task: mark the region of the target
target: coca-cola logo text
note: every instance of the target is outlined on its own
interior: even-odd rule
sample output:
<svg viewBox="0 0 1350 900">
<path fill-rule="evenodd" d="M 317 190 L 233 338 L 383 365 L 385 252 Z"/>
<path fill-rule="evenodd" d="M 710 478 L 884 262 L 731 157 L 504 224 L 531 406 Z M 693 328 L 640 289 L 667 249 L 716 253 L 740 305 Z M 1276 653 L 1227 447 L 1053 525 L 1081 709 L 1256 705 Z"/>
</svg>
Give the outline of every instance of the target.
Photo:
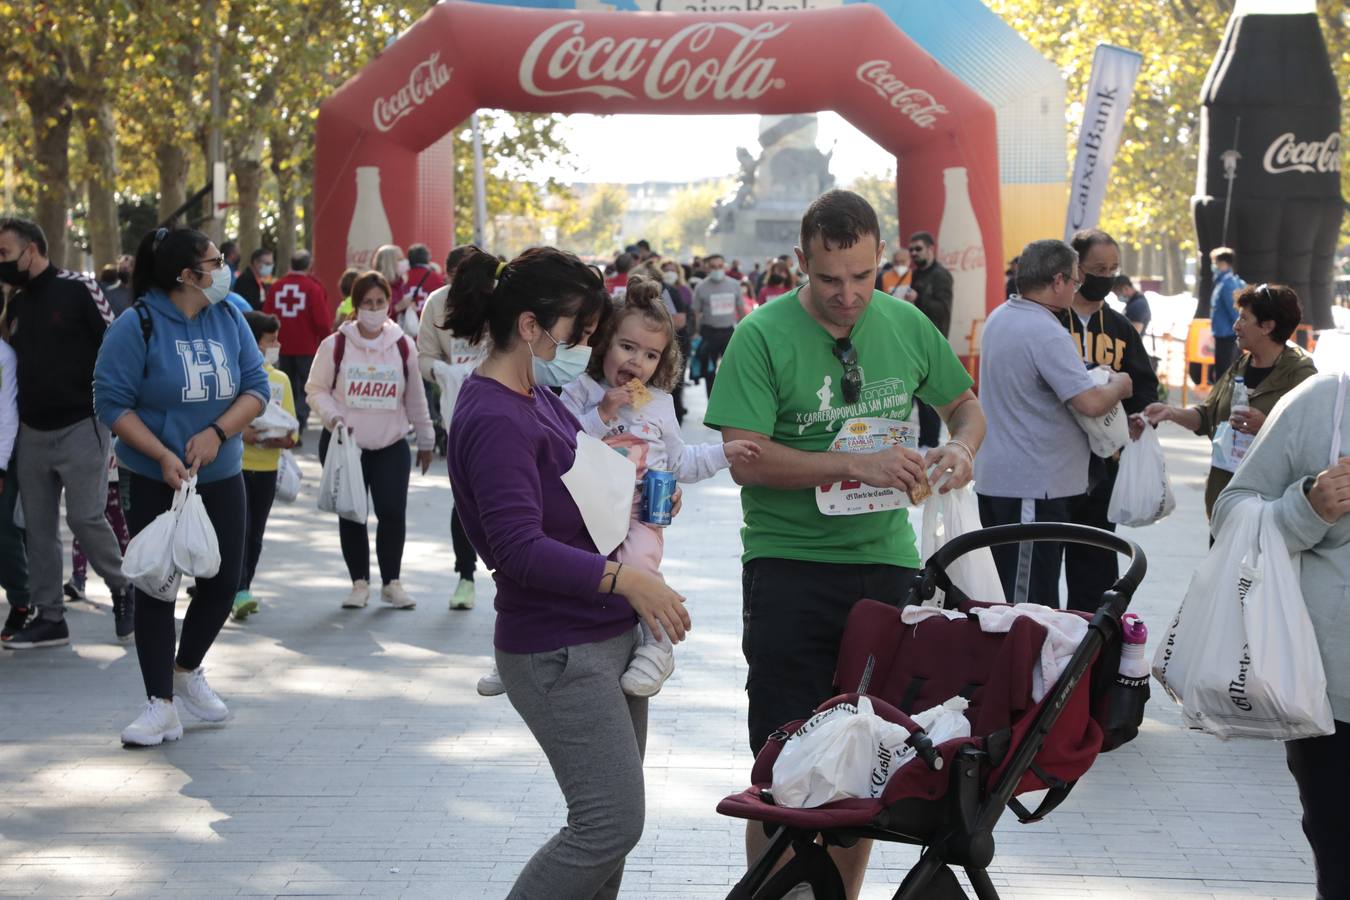
<svg viewBox="0 0 1350 900">
<path fill-rule="evenodd" d="M 434 93 L 449 82 L 452 70 L 439 62 L 439 50 L 413 68 L 406 83 L 393 96 L 376 98 L 373 108 L 373 119 L 375 127 L 382 132 L 387 132 L 416 107 L 426 103 Z"/>
<path fill-rule="evenodd" d="M 1341 172 L 1340 133 L 1333 133 L 1322 141 L 1298 142 L 1293 132 L 1287 132 L 1276 138 L 1267 149 L 1263 162 L 1265 170 L 1272 174 L 1282 174 L 1290 172 L 1313 173 Z"/>
<path fill-rule="evenodd" d="M 547 97 L 590 92 L 603 98 L 636 99 L 636 89 L 652 101 L 677 97 L 692 101 L 708 95 L 717 100 L 750 100 L 785 86 L 784 79 L 772 77 L 776 57 L 757 57 L 766 42 L 785 32 L 789 25 L 766 22 L 750 28 L 733 22 L 698 23 L 684 27 L 666 39 L 637 37 L 618 39 L 605 35 L 587 43 L 583 21 L 569 19 L 545 29 L 528 47 L 519 66 L 519 79 L 522 89 L 534 96 Z M 737 36 L 737 43 L 723 56 L 704 55 L 720 32 Z"/>
<path fill-rule="evenodd" d="M 960 250 L 940 254 L 942 265 L 951 272 L 957 272 L 981 270 L 985 268 L 986 259 L 983 246 L 978 244 L 968 246 Z"/>
<path fill-rule="evenodd" d="M 857 79 L 870 87 L 893 107 L 919 127 L 929 129 L 933 128 L 938 116 L 949 112 L 929 92 L 909 85 L 891 72 L 891 63 L 886 60 L 872 60 L 862 64 L 856 71 Z"/>
</svg>

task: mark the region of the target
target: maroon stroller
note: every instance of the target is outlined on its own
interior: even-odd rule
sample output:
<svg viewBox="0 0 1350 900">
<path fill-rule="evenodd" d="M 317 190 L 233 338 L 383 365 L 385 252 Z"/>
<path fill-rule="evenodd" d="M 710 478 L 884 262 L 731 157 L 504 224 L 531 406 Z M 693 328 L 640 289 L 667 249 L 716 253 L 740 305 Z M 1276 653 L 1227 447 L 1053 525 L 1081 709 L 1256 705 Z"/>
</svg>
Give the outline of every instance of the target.
<svg viewBox="0 0 1350 900">
<path fill-rule="evenodd" d="M 800 883 L 810 883 L 816 900 L 844 900 L 843 882 L 824 846 L 852 846 L 861 838 L 921 845 L 922 854 L 895 894 L 894 900 L 944 900 L 967 897 L 950 866 L 962 866 L 980 900 L 998 900 L 987 870 L 994 856 L 993 830 L 1006 806 L 1024 823 L 1038 821 L 1060 804 L 1099 754 L 1136 736 L 1148 686 L 1130 696 L 1116 678 L 1121 648 L 1120 621 L 1147 568 L 1139 546 L 1107 531 L 1081 526 L 1047 523 L 1002 526 L 969 533 L 949 542 L 930 558 L 914 589 L 913 603 L 928 600 L 941 587 L 947 608 L 968 612 L 963 620 L 936 616 L 913 626 L 902 624 L 898 608 L 866 599 L 856 604 L 847 622 L 834 676 L 838 696 L 819 705 L 817 712 L 868 694 L 877 715 L 907 727 L 917 757 L 896 771 L 878 799 L 845 799 L 808 809 L 776 805 L 770 792 L 773 766 L 788 738 L 806 719 L 788 723 L 771 736 L 756 758 L 749 787 L 718 804 L 720 814 L 762 822 L 771 842 L 728 896 L 728 900 L 779 900 Z M 1106 594 L 1075 654 L 1039 702 L 1032 702 L 1032 684 L 1047 629 L 1031 618 L 1017 618 L 1007 633 L 984 633 L 971 610 L 988 604 L 969 599 L 951 584 L 945 570 L 955 558 L 978 548 L 1024 541 L 1055 541 L 1087 544 L 1130 556 L 1129 569 Z M 959 695 L 967 699 L 972 736 L 933 745 L 909 716 Z M 1029 811 L 1015 795 L 1049 789 L 1036 811 Z M 794 855 L 781 869 L 774 869 L 790 847 Z"/>
</svg>

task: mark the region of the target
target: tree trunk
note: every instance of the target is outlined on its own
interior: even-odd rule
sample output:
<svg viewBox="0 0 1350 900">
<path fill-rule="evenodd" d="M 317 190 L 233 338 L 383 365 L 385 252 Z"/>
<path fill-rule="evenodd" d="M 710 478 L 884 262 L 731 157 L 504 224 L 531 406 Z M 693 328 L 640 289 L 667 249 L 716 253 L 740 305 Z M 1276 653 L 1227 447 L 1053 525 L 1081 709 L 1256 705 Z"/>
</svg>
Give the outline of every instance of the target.
<svg viewBox="0 0 1350 900">
<path fill-rule="evenodd" d="M 116 174 L 115 150 L 116 128 L 111 104 L 107 98 L 100 98 L 92 107 L 84 111 L 84 121 L 86 152 L 91 172 L 87 184 L 90 249 L 96 271 L 103 265 L 114 264 L 121 252 L 118 210 L 115 194 Z"/>
<path fill-rule="evenodd" d="M 1145 243 L 1142 248 L 1141 257 L 1141 277 L 1152 279 L 1157 276 L 1156 253 L 1156 248 L 1150 243 Z"/>
<path fill-rule="evenodd" d="M 300 167 L 300 180 L 301 202 L 303 214 L 303 230 L 302 243 L 305 248 L 313 250 L 314 220 L 313 162 L 312 157 Z"/>
<path fill-rule="evenodd" d="M 1167 293 L 1175 295 L 1186 291 L 1184 262 L 1179 241 L 1170 237 L 1164 241 L 1164 252 L 1166 256 L 1167 278 Z"/>
<path fill-rule="evenodd" d="M 48 247 L 47 256 L 55 266 L 66 266 L 67 229 L 66 225 L 70 203 L 70 188 L 69 147 L 73 116 L 68 100 L 69 84 L 63 79 L 38 78 L 33 81 L 31 94 L 26 98 L 34 125 L 35 181 L 37 186 L 36 219 L 46 236 Z"/>
<path fill-rule="evenodd" d="M 290 271 L 290 259 L 295 250 L 297 234 L 295 184 L 295 171 L 289 166 L 293 147 L 293 139 L 284 122 L 279 122 L 270 137 L 271 169 L 276 179 L 278 203 L 276 262 L 278 274 Z"/>
<path fill-rule="evenodd" d="M 233 170 L 239 218 L 238 240 L 242 263 L 246 265 L 253 251 L 261 245 L 259 200 L 263 174 L 263 168 L 260 159 L 253 157 L 242 157 L 236 160 Z"/>
<path fill-rule="evenodd" d="M 1121 258 L 1121 272 L 1137 280 L 1140 273 L 1139 268 L 1139 254 L 1137 245 L 1127 241 L 1120 244 Z"/>
<path fill-rule="evenodd" d="M 161 223 L 182 206 L 187 197 L 187 183 L 189 159 L 185 146 L 171 138 L 156 148 L 156 158 L 158 166 L 159 193 L 158 216 Z M 186 225 L 191 217 L 190 214 L 182 215 L 176 224 L 180 226 Z"/>
</svg>

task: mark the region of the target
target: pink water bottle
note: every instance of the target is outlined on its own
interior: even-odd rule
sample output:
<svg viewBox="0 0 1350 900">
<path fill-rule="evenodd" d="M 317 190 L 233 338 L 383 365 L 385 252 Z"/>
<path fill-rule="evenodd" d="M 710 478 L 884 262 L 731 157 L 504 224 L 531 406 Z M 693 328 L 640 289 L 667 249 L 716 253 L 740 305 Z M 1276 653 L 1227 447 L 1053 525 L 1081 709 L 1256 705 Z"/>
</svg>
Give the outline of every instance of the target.
<svg viewBox="0 0 1350 900">
<path fill-rule="evenodd" d="M 1150 670 L 1145 654 L 1145 646 L 1147 638 L 1147 626 L 1136 613 L 1126 613 L 1122 618 L 1122 650 L 1118 672 L 1118 681 L 1123 684 L 1129 682 L 1131 686 L 1140 681 L 1147 683 Z"/>
<path fill-rule="evenodd" d="M 1150 695 L 1149 681 L 1150 667 L 1145 655 L 1147 628 L 1138 614 L 1128 613 L 1121 618 L 1121 654 L 1116 678 L 1105 693 L 1102 711 L 1098 718 L 1103 730 L 1102 752 L 1106 752 L 1136 738 L 1144 717 L 1144 709 Z"/>
</svg>

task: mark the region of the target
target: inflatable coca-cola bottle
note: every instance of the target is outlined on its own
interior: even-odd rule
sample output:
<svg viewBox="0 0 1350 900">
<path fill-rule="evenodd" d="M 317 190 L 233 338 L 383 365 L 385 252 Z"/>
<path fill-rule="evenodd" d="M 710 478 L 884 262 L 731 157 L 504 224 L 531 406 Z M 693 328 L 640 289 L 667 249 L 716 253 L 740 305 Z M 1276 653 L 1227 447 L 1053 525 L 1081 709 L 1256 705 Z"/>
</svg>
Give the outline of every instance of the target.
<svg viewBox="0 0 1350 900">
<path fill-rule="evenodd" d="M 347 265 L 362 269 L 368 269 L 372 267 L 376 251 L 382 246 L 392 242 L 392 232 L 383 204 L 380 191 L 380 169 L 375 166 L 363 166 L 356 169 L 357 197 L 347 239 Z"/>
<path fill-rule="evenodd" d="M 970 198 L 967 169 L 963 167 L 944 168 L 945 200 L 937 241 L 938 257 L 953 277 L 953 304 L 948 335 L 950 345 L 959 356 L 969 355 L 972 322 L 985 318 L 986 264 L 982 237 Z"/>
<path fill-rule="evenodd" d="M 1315 0 L 1239 0 L 1202 90 L 1198 183 L 1193 208 L 1200 254 L 1199 316 L 1208 316 L 1212 280 L 1208 252 L 1224 244 L 1236 250 L 1236 272 L 1249 284 L 1274 281 L 1292 286 L 1302 300 L 1305 320 L 1319 327 L 1329 327 L 1334 257 L 1343 208 L 1340 187 L 1340 96 L 1315 9 Z"/>
</svg>

